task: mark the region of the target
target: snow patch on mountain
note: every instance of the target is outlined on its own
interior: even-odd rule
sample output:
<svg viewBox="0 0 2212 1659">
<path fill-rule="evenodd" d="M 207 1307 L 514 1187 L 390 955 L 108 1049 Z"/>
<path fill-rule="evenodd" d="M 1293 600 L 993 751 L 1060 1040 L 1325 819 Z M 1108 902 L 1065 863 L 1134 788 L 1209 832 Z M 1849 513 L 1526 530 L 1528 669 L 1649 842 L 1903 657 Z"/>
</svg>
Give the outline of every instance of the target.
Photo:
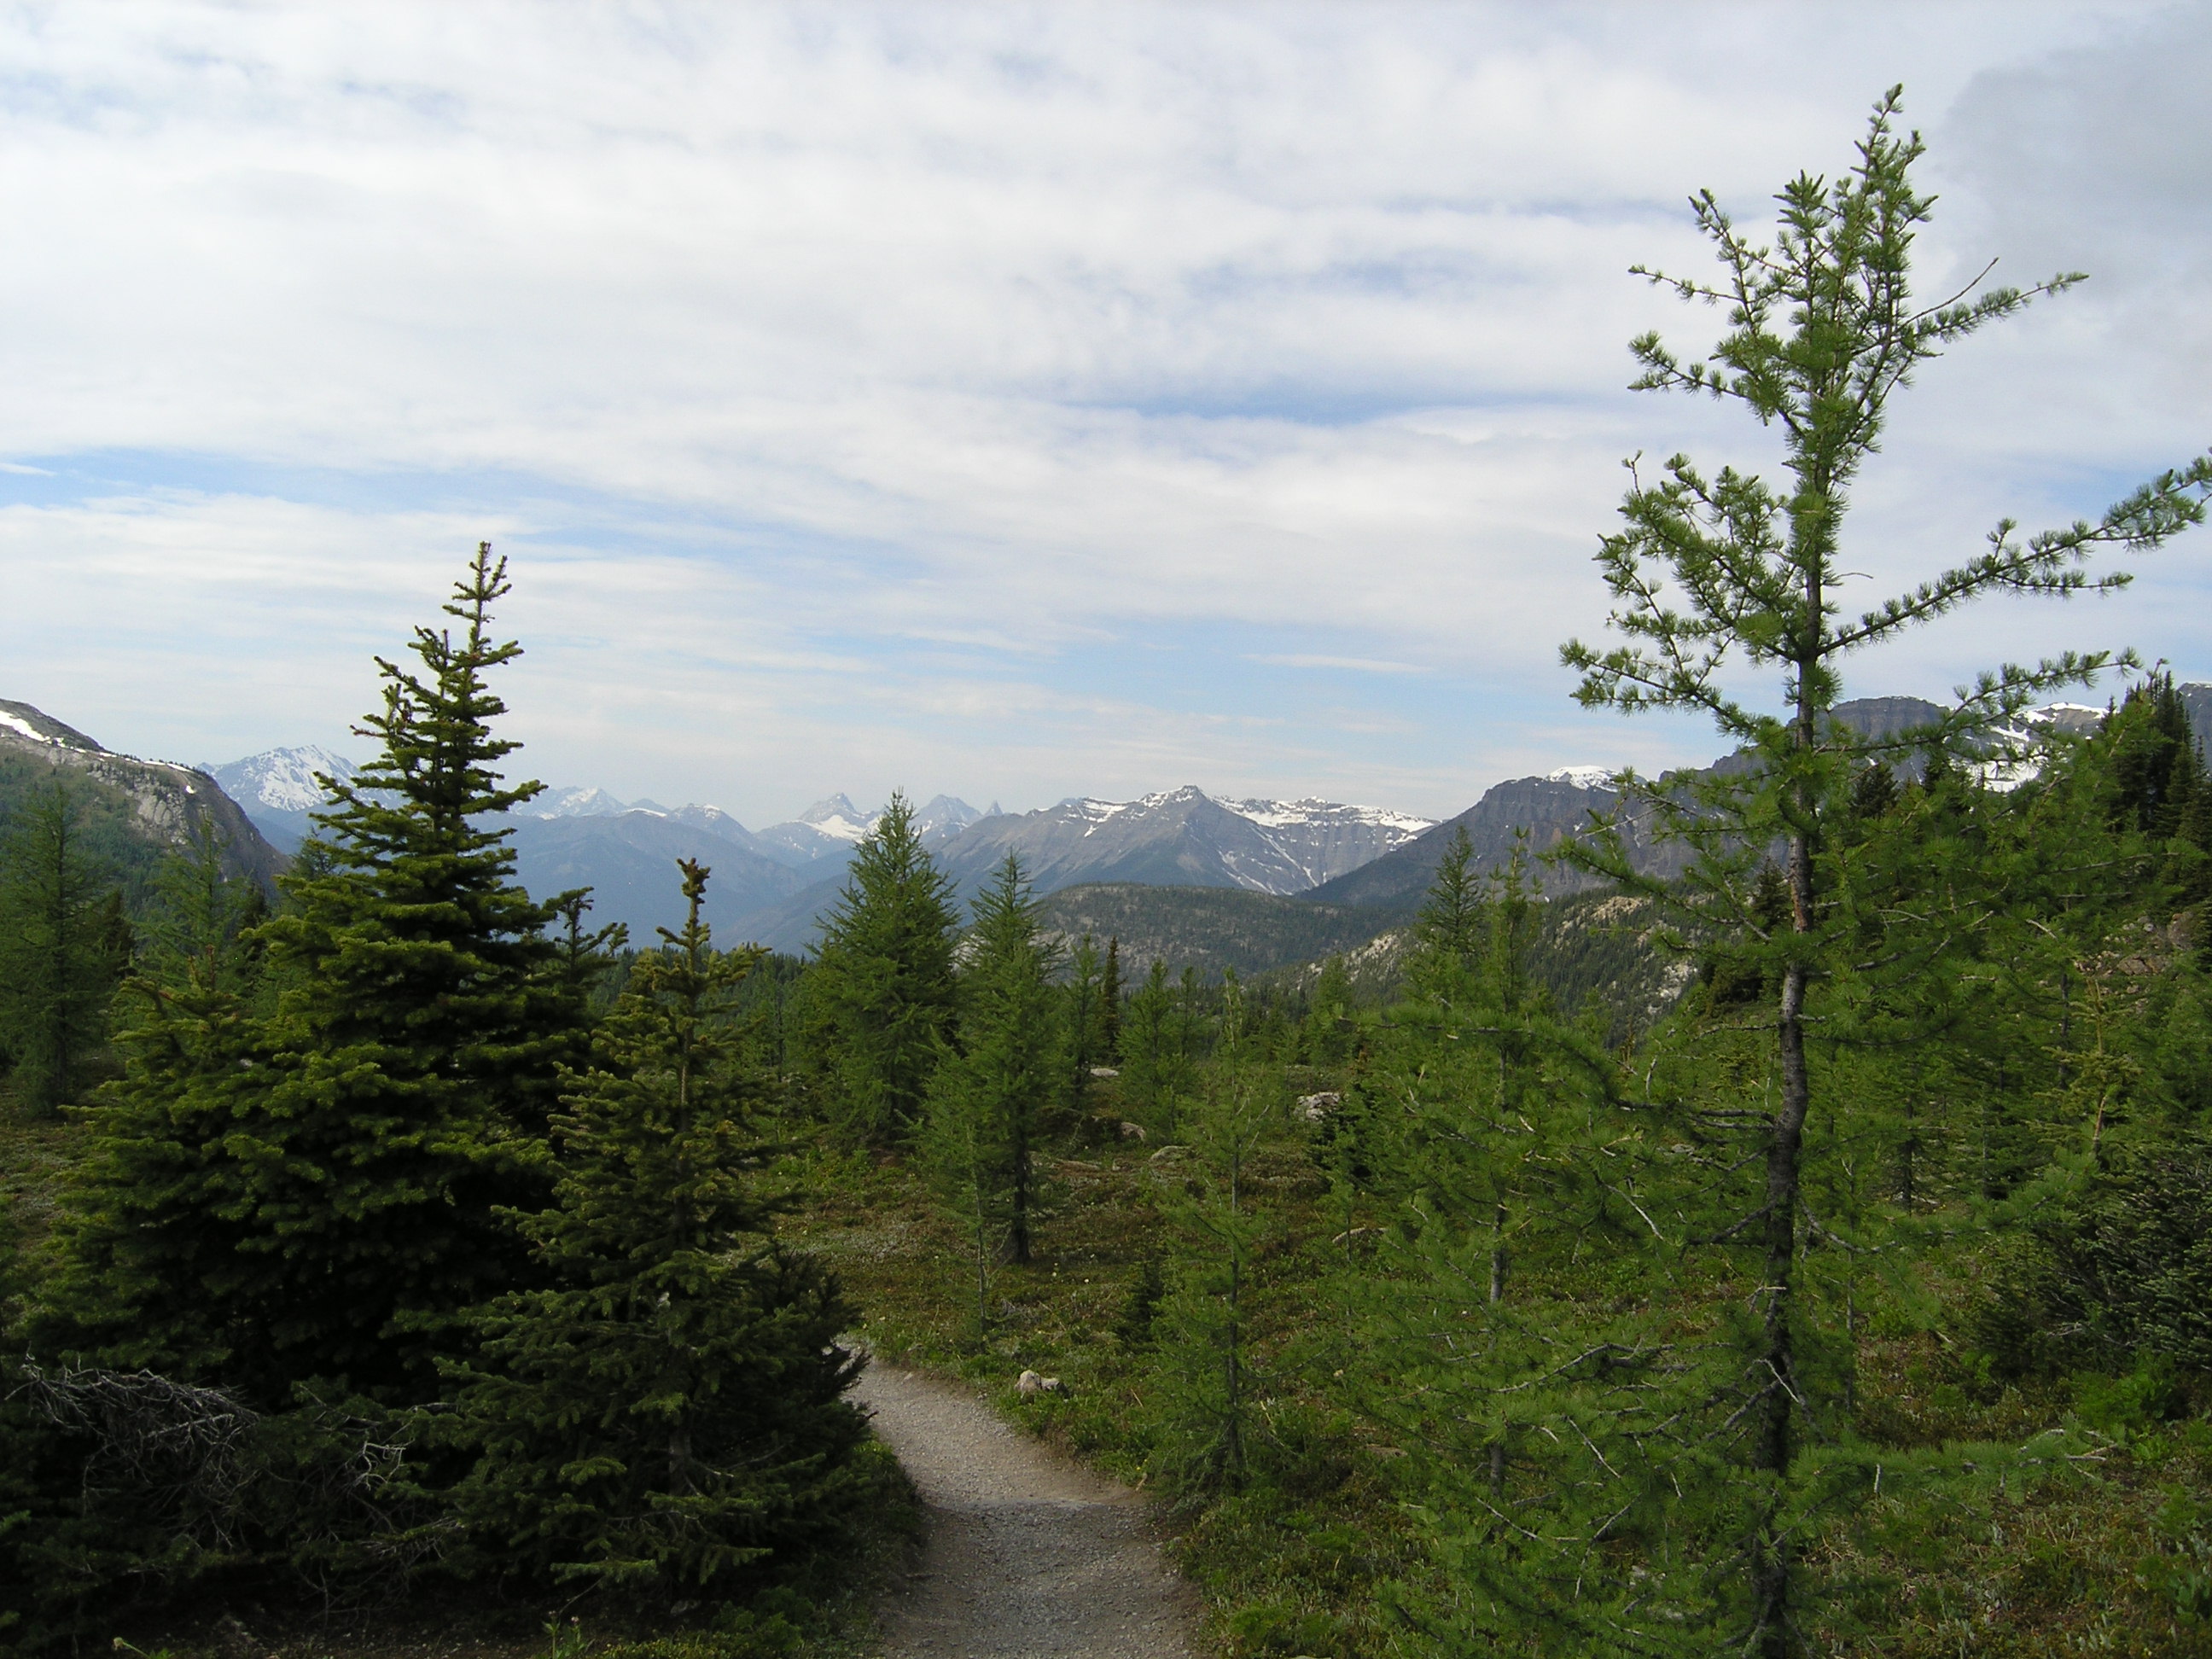
<svg viewBox="0 0 2212 1659">
<path fill-rule="evenodd" d="M 824 835 L 855 846 L 872 832 L 881 814 L 863 815 L 842 792 L 814 804 L 795 821 Z"/>
<path fill-rule="evenodd" d="M 1019 855 L 1040 893 L 1089 881 L 1234 887 L 1279 895 L 1295 894 L 1380 856 L 1431 827 L 1432 820 L 1394 810 L 1308 798 L 1293 801 L 1212 797 L 1194 786 L 1116 802 L 1078 796 L 1032 813 L 984 818 L 942 849 L 949 870 L 968 889 L 984 882 L 1009 852 Z"/>
<path fill-rule="evenodd" d="M 2054 738 L 2093 735 L 2111 711 L 2106 708 L 2071 702 L 2055 702 L 2022 712 L 2016 725 L 1994 728 L 1988 734 L 1991 757 L 1972 767 L 1972 773 L 1982 787 L 2007 793 L 2039 776 Z"/>
<path fill-rule="evenodd" d="M 1261 828 L 1273 829 L 1329 824 L 1361 824 L 1401 832 L 1408 838 L 1432 826 L 1434 821 L 1389 809 L 1309 798 L 1291 802 L 1222 798 L 1218 804 Z"/>
</svg>

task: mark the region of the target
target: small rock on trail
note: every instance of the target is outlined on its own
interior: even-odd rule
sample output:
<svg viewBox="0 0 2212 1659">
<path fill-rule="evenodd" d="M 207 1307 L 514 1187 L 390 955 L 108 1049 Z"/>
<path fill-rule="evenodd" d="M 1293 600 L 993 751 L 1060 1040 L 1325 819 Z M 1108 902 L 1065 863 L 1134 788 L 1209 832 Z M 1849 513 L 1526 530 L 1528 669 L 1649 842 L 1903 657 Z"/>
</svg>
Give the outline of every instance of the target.
<svg viewBox="0 0 2212 1659">
<path fill-rule="evenodd" d="M 884 1652 L 891 1659 L 1187 1659 L 1197 1598 L 1164 1562 L 1134 1492 L 1070 1462 L 1005 1425 L 965 1389 L 878 1364 L 872 1364 L 854 1391 L 924 1498 L 928 1534 L 918 1574 L 884 1606 Z"/>
</svg>

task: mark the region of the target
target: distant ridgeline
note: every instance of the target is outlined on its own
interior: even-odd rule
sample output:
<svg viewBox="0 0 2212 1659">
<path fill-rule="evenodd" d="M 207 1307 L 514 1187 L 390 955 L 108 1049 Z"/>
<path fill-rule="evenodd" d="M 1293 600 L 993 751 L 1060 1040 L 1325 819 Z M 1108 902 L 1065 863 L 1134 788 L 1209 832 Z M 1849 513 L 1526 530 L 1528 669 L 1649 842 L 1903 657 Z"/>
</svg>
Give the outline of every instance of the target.
<svg viewBox="0 0 2212 1659">
<path fill-rule="evenodd" d="M 1496 784 L 1465 811 L 1441 823 L 1385 809 L 1329 802 L 1220 799 L 1190 787 L 1121 803 L 1081 798 L 1024 814 L 980 809 L 940 794 L 915 812 L 926 846 L 969 899 L 1010 853 L 1019 854 L 1055 932 L 1120 939 L 1127 971 L 1139 974 L 1155 957 L 1213 981 L 1228 969 L 1247 976 L 1290 970 L 1336 954 L 1352 958 L 1354 978 L 1380 983 L 1395 975 L 1402 938 L 1455 832 L 1466 830 L 1480 870 L 1502 866 L 1524 830 L 1531 853 L 1545 853 L 1618 803 L 1601 769 L 1572 768 Z M 598 788 L 550 789 L 517 815 L 514 841 L 520 879 L 536 894 L 591 886 L 598 921 L 625 921 L 640 941 L 672 920 L 669 872 L 677 858 L 700 858 L 714 868 L 707 917 L 720 939 L 804 951 L 844 884 L 850 854 L 877 820 L 840 793 L 792 820 L 755 831 L 715 807 L 621 800 Z M 117 755 L 26 704 L 0 702 L 0 805 L 59 766 L 84 784 L 90 829 L 131 879 L 202 815 L 230 840 L 235 863 L 266 883 L 306 832 L 322 797 L 317 775 L 349 778 L 353 763 L 320 747 L 280 749 L 201 771 Z M 1545 926 L 1559 934 L 1560 992 L 1577 994 L 1583 979 L 1617 986 L 1627 1006 L 1669 995 L 1673 969 L 1638 959 L 1619 926 L 1593 927 L 1596 910 L 1563 905 Z M 1839 704 L 1834 718 L 1869 736 L 1888 736 L 1936 718 L 1939 706 L 1912 697 L 1878 697 Z M 1661 878 L 1678 874 L 1684 853 L 1630 821 L 1624 836 L 1637 866 Z M 2101 710 L 2063 705 L 2038 714 L 2032 725 L 2075 732 L 2093 726 Z M 1589 877 L 1545 866 L 1537 879 L 1555 901 L 1589 890 Z M 2212 728 L 2212 684 L 2179 688 L 2198 732 Z"/>
<path fill-rule="evenodd" d="M 180 765 L 118 754 L 27 703 L 0 700 L 0 822 L 12 816 L 28 795 L 60 781 L 67 786 L 79 806 L 86 847 L 111 869 L 133 902 L 143 894 L 147 877 L 163 853 L 188 848 L 198 838 L 211 833 L 220 843 L 227 872 L 249 877 L 270 891 L 287 858 L 268 842 L 248 814 L 207 774 Z"/>
</svg>

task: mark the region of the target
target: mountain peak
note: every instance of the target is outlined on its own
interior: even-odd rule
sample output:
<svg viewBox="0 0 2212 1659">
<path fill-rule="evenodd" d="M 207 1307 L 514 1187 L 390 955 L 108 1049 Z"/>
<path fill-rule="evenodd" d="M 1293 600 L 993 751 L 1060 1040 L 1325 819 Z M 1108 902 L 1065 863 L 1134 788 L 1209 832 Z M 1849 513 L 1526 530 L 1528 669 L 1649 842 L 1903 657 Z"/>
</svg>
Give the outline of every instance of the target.
<svg viewBox="0 0 2212 1659">
<path fill-rule="evenodd" d="M 544 818 L 611 816 L 628 810 L 627 804 L 600 787 L 569 786 L 548 789 L 517 809 L 521 815 Z"/>
<path fill-rule="evenodd" d="M 1565 783 L 1583 789 L 1596 789 L 1609 787 L 1615 775 L 1614 769 L 1592 765 L 1571 765 L 1558 769 L 1546 775 L 1544 781 Z"/>
<path fill-rule="evenodd" d="M 812 825 L 826 825 L 834 820 L 857 821 L 862 816 L 848 795 L 841 792 L 818 800 L 799 816 L 795 822 Z"/>
<path fill-rule="evenodd" d="M 1430 827 L 1431 820 L 1395 811 L 1312 799 L 1293 802 L 1218 799 L 1192 784 L 1120 802 L 1079 796 L 1030 813 L 982 817 L 945 846 L 939 855 L 964 890 L 972 890 L 1011 852 L 1019 853 L 1038 892 L 1099 881 L 1243 889 L 1280 895 L 1297 893 L 1371 860 Z"/>
<path fill-rule="evenodd" d="M 350 759 L 319 745 L 310 744 L 271 749 L 222 765 L 209 765 L 202 768 L 251 814 L 258 809 L 285 813 L 306 813 L 323 807 L 327 795 L 316 780 L 318 774 L 330 775 L 342 783 L 351 779 L 359 769 Z"/>
</svg>

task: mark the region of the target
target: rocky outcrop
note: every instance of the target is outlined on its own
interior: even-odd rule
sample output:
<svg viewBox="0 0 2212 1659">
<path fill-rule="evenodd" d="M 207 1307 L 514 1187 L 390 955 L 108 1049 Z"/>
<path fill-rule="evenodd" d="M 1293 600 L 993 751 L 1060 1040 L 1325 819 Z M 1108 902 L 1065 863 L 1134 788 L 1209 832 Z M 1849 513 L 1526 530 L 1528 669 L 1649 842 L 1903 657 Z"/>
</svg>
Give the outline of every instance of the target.
<svg viewBox="0 0 2212 1659">
<path fill-rule="evenodd" d="M 132 836 L 147 845 L 164 849 L 184 849 L 209 832 L 222 845 L 224 866 L 230 874 L 246 876 L 270 889 L 289 860 L 265 839 L 243 810 L 205 773 L 183 765 L 118 754 L 27 703 L 0 699 L 0 768 L 6 775 L 10 796 L 57 772 L 125 806 Z"/>
</svg>

